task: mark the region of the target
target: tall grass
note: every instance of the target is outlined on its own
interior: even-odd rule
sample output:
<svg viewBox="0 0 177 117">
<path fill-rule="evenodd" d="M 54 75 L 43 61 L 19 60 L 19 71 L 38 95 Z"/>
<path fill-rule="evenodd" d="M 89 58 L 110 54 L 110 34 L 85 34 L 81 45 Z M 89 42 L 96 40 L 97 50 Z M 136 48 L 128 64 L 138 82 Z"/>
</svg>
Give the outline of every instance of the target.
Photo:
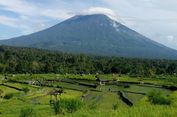
<svg viewBox="0 0 177 117">
<path fill-rule="evenodd" d="M 162 92 L 154 90 L 155 91 L 151 91 L 148 95 L 149 101 L 153 104 L 167 105 L 170 105 L 171 103 L 171 99 L 163 94 Z"/>
<path fill-rule="evenodd" d="M 36 117 L 36 116 L 34 112 L 33 108 L 22 108 L 20 112 L 19 117 Z"/>
<path fill-rule="evenodd" d="M 68 113 L 72 113 L 76 111 L 82 107 L 83 105 L 83 104 L 80 100 L 74 99 L 59 99 L 61 100 L 54 101 L 53 106 L 54 113 L 57 115 L 60 114 Z"/>
</svg>

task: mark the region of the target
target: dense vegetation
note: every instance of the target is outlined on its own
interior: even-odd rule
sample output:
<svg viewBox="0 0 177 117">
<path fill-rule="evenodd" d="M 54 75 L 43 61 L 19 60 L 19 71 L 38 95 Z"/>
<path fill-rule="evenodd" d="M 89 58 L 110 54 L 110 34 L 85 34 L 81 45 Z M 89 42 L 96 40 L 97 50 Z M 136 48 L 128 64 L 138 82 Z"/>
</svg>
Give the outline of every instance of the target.
<svg viewBox="0 0 177 117">
<path fill-rule="evenodd" d="M 171 100 L 162 94 L 161 92 L 157 91 L 153 91 L 151 92 L 150 92 L 148 96 L 151 103 L 152 102 L 154 104 L 168 105 L 170 105 L 171 101 Z"/>
<path fill-rule="evenodd" d="M 58 73 L 62 74 L 67 73 L 76 73 L 74 74 L 83 73 L 87 74 L 102 73 L 107 74 L 112 73 L 116 73 L 127 74 L 135 76 L 151 76 L 163 74 L 164 75 L 176 75 L 177 71 L 177 61 L 175 60 L 145 59 L 127 58 L 105 57 L 91 56 L 87 56 L 82 54 L 78 55 L 66 54 L 68 53 L 55 52 L 44 50 L 25 48 L 21 48 L 4 46 L 0 46 L 0 73 Z"/>
</svg>

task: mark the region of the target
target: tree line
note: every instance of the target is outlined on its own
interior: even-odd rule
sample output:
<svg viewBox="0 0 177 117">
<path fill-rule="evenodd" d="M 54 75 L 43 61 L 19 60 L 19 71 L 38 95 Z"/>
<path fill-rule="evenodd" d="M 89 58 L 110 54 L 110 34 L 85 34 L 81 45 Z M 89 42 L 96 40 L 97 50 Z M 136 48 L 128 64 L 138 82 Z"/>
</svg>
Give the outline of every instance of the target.
<svg viewBox="0 0 177 117">
<path fill-rule="evenodd" d="M 95 56 L 80 54 L 71 54 L 53 51 L 44 50 L 27 48 L 4 46 L 0 46 L 0 73 L 58 73 L 63 74 L 67 73 L 82 74 L 82 73 L 87 74 L 104 73 L 103 74 L 115 73 L 126 74 L 134 76 L 150 76 L 163 74 L 166 75 L 173 75 L 177 73 L 177 60 L 154 59 L 145 59 L 131 58 L 113 57 L 109 57 Z"/>
</svg>

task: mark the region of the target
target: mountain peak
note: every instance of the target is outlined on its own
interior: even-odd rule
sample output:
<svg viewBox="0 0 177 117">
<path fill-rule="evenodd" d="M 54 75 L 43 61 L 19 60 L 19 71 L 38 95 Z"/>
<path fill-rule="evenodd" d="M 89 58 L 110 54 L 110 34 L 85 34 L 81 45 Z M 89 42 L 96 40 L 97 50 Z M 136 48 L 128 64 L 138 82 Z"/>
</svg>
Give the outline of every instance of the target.
<svg viewBox="0 0 177 117">
<path fill-rule="evenodd" d="M 77 15 L 72 17 L 65 21 L 63 22 L 70 21 L 68 22 L 72 21 L 83 20 L 81 21 L 86 20 L 91 20 L 89 19 L 98 20 L 111 20 L 107 15 L 103 14 L 89 14 L 87 15 Z"/>
<path fill-rule="evenodd" d="M 104 18 L 102 17 L 108 18 L 108 16 L 104 14 L 85 14 L 87 15 L 82 14 L 80 15 L 76 15 L 71 18 L 75 18 L 76 16 L 76 18 L 85 17 L 99 17 Z"/>
<path fill-rule="evenodd" d="M 92 24 L 91 23 L 95 25 L 95 26 L 98 25 L 102 27 L 104 26 L 108 27 L 109 26 L 113 27 L 116 31 L 119 31 L 119 28 L 121 24 L 116 21 L 112 19 L 108 16 L 104 14 L 91 14 L 87 15 L 77 15 L 73 17 L 72 17 L 69 19 L 63 22 L 64 23 L 69 23 L 67 24 L 76 23 L 84 23 L 85 21 L 86 25 L 88 23 Z"/>
</svg>

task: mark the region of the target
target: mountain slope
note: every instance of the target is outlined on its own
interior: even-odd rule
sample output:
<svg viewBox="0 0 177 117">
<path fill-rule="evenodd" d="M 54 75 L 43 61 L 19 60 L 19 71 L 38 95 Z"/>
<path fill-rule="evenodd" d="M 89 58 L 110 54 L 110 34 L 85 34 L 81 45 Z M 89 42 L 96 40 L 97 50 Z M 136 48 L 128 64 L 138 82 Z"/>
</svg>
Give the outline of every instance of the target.
<svg viewBox="0 0 177 117">
<path fill-rule="evenodd" d="M 115 56 L 132 57 L 155 58 L 173 58 L 173 59 L 177 58 L 177 52 L 160 44 L 153 41 L 134 31 L 102 14 L 96 14 L 94 15 L 76 16 L 69 19 L 52 27 L 42 31 L 28 35 L 7 40 L 0 41 L 0 44 L 29 47 L 37 48 L 41 48 L 53 50 L 58 50 L 66 52 L 75 53 L 83 53 L 96 55 Z"/>
</svg>

